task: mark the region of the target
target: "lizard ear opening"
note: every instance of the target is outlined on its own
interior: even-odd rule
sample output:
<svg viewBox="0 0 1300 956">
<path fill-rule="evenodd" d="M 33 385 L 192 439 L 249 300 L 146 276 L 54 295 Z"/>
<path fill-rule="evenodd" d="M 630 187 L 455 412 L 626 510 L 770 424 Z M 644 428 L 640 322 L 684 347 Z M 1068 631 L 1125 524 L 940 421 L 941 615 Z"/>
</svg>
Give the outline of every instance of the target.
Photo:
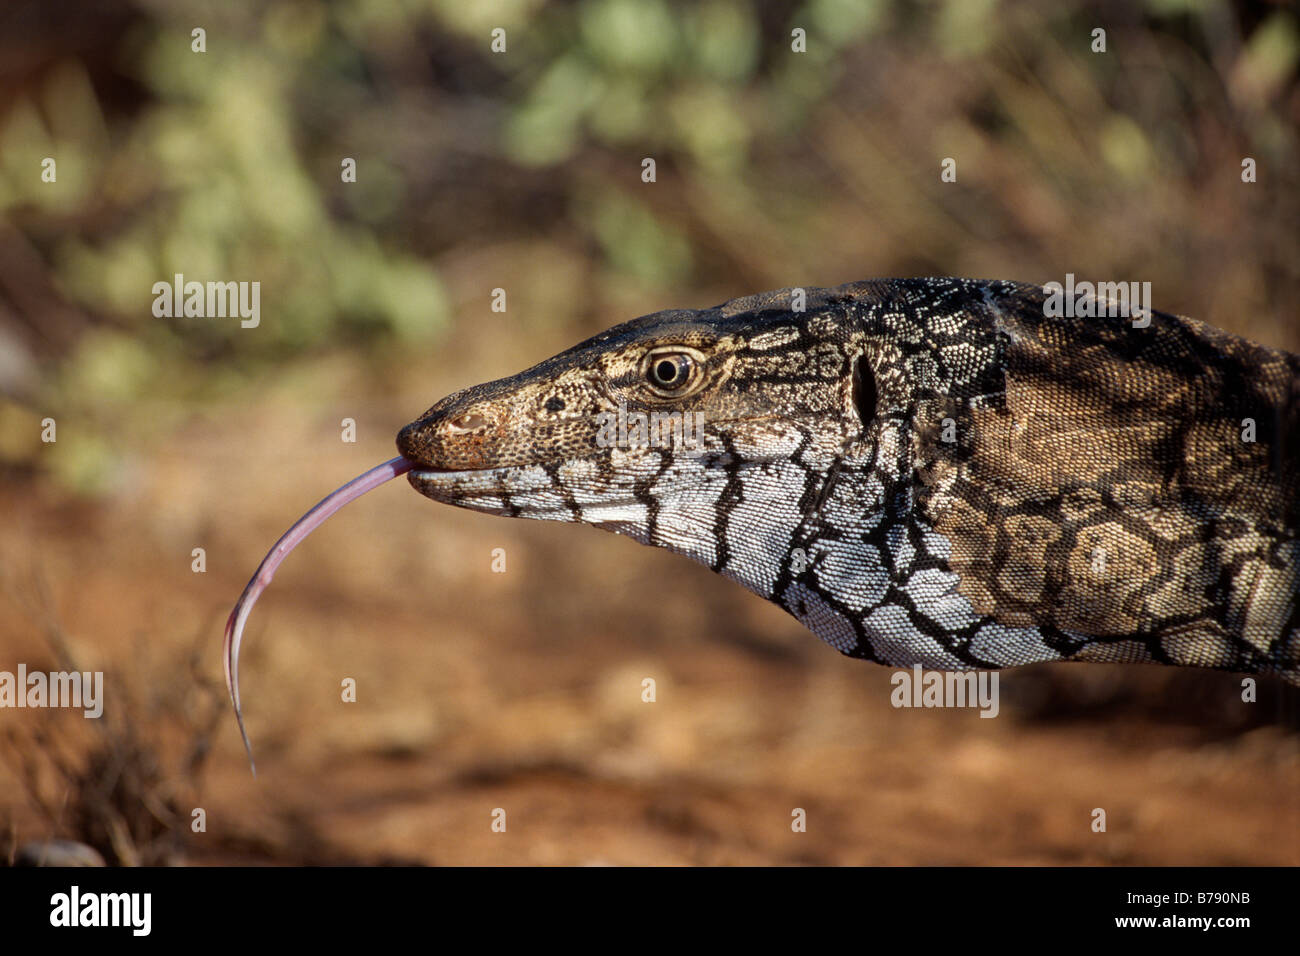
<svg viewBox="0 0 1300 956">
<path fill-rule="evenodd" d="M 859 355 L 853 364 L 852 385 L 852 398 L 860 419 L 860 423 L 863 430 L 875 419 L 877 407 L 877 390 L 873 371 L 865 355 Z"/>
</svg>

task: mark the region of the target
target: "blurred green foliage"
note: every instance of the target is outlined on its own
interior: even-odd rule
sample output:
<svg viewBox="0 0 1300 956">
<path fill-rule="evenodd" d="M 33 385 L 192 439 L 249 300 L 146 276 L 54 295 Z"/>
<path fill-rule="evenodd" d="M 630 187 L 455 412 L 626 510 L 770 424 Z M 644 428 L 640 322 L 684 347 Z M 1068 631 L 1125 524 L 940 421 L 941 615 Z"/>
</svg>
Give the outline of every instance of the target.
<svg viewBox="0 0 1300 956">
<path fill-rule="evenodd" d="M 0 75 L 0 243 L 0 432 L 29 428 L 38 407 L 105 421 L 141 414 L 165 430 L 169 404 L 226 393 L 271 368 L 340 348 L 381 365 L 436 345 L 454 320 L 475 321 L 494 286 L 530 287 L 519 331 L 565 320 L 575 335 L 657 307 L 697 304 L 771 287 L 923 272 L 1045 280 L 1070 272 L 1153 280 L 1158 304 L 1296 348 L 1293 304 L 1300 296 L 1296 143 L 1298 34 L 1294 9 L 1214 0 L 1024 4 L 993 0 L 703 0 L 480 0 L 274 0 L 213 5 L 190 1 L 123 6 L 30 0 L 8 15 Z M 179 272 L 188 279 L 261 282 L 262 323 L 253 331 L 232 320 L 153 317 L 151 287 Z M 27 441 L 0 437 L 5 460 L 28 460 Z M 1258 160 L 1260 183 L 1241 184 L 1242 157 Z M 957 159 L 958 183 L 940 182 L 942 158 Z M 41 182 L 42 158 L 57 158 L 58 183 Z M 1107 53 L 1089 51 L 1094 27 L 1108 29 Z M 357 159 L 357 182 L 340 181 L 343 157 Z M 641 182 L 642 158 L 656 159 L 656 183 Z M 192 52 L 194 27 L 206 29 L 206 53 Z M 806 52 L 792 52 L 793 30 L 805 31 Z M 505 30 L 506 52 L 492 51 L 494 29 Z M 95 455 L 68 473 L 96 474 Z"/>
</svg>

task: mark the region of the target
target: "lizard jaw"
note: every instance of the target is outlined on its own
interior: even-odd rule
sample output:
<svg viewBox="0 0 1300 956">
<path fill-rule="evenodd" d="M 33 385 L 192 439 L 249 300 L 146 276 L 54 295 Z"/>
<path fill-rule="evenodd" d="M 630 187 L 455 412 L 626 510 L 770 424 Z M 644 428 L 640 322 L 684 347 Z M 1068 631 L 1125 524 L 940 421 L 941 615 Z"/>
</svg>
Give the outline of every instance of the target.
<svg viewBox="0 0 1300 956">
<path fill-rule="evenodd" d="M 507 473 L 513 469 L 505 468 L 471 469 L 467 470 L 446 469 L 417 463 L 407 475 L 408 482 L 420 493 L 437 500 L 449 501 L 450 497 L 465 494 L 481 494 L 499 491 Z"/>
<path fill-rule="evenodd" d="M 537 510 L 535 504 L 531 507 L 524 506 L 524 502 L 533 502 L 542 488 L 538 482 L 529 480 L 529 468 L 502 467 L 466 470 L 454 470 L 418 465 L 407 474 L 408 482 L 417 492 L 435 501 L 473 510 L 506 516 L 518 516 Z"/>
<path fill-rule="evenodd" d="M 607 530 L 635 531 L 637 525 L 644 522 L 646 505 L 631 493 L 602 495 L 581 491 L 558 478 L 557 469 L 540 466 L 507 466 L 478 470 L 453 471 L 417 466 L 407 476 L 412 488 L 434 501 L 498 516 L 584 523 Z"/>
</svg>

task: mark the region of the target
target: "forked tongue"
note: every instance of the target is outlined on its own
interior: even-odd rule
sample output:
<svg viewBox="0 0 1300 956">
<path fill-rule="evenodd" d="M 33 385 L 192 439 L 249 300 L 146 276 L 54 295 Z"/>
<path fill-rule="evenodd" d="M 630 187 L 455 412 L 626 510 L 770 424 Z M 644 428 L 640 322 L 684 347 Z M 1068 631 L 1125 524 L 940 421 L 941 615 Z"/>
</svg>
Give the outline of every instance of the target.
<svg viewBox="0 0 1300 956">
<path fill-rule="evenodd" d="M 241 594 L 226 623 L 224 638 L 224 660 L 226 683 L 232 700 L 237 721 L 253 774 L 257 775 L 250 742 L 242 717 L 238 677 L 238 660 L 244 627 L 251 610 L 261 594 L 270 583 L 277 568 L 292 550 L 313 531 L 345 505 L 391 479 L 410 471 L 414 463 L 401 456 L 383 463 L 343 485 L 318 503 L 299 519 L 277 542 L 263 560 Z"/>
</svg>

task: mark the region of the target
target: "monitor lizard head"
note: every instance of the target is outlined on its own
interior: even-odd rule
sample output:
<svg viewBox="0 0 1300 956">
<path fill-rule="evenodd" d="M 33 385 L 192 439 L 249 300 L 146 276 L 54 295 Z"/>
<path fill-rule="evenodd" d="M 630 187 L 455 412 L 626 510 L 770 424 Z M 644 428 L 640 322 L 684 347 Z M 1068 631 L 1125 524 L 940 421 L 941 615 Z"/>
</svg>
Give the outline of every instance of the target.
<svg viewBox="0 0 1300 956">
<path fill-rule="evenodd" d="M 1041 286 L 947 278 L 870 281 L 829 289 L 791 289 L 738 299 L 708 310 L 658 312 L 611 329 L 520 374 L 450 395 L 401 431 L 397 442 L 415 489 L 435 500 L 496 514 L 588 523 L 692 558 L 783 607 L 837 650 L 886 663 L 958 668 L 997 667 L 1047 660 L 1151 661 L 1279 673 L 1300 680 L 1297 444 L 1286 439 L 1300 427 L 1300 360 L 1179 317 L 1152 311 L 1143 324 L 1118 315 L 1053 318 Z"/>
<path fill-rule="evenodd" d="M 720 502 L 752 530 L 755 548 L 766 533 L 787 539 L 812 507 L 835 462 L 875 413 L 875 380 L 848 345 L 855 335 L 844 309 L 823 297 L 809 299 L 798 290 L 782 290 L 704 310 L 659 312 L 621 324 L 521 373 L 449 395 L 399 432 L 398 450 L 415 464 L 407 479 L 421 493 L 438 501 L 501 515 L 584 522 L 690 555 L 722 571 L 728 543 L 718 539 Z"/>
</svg>

